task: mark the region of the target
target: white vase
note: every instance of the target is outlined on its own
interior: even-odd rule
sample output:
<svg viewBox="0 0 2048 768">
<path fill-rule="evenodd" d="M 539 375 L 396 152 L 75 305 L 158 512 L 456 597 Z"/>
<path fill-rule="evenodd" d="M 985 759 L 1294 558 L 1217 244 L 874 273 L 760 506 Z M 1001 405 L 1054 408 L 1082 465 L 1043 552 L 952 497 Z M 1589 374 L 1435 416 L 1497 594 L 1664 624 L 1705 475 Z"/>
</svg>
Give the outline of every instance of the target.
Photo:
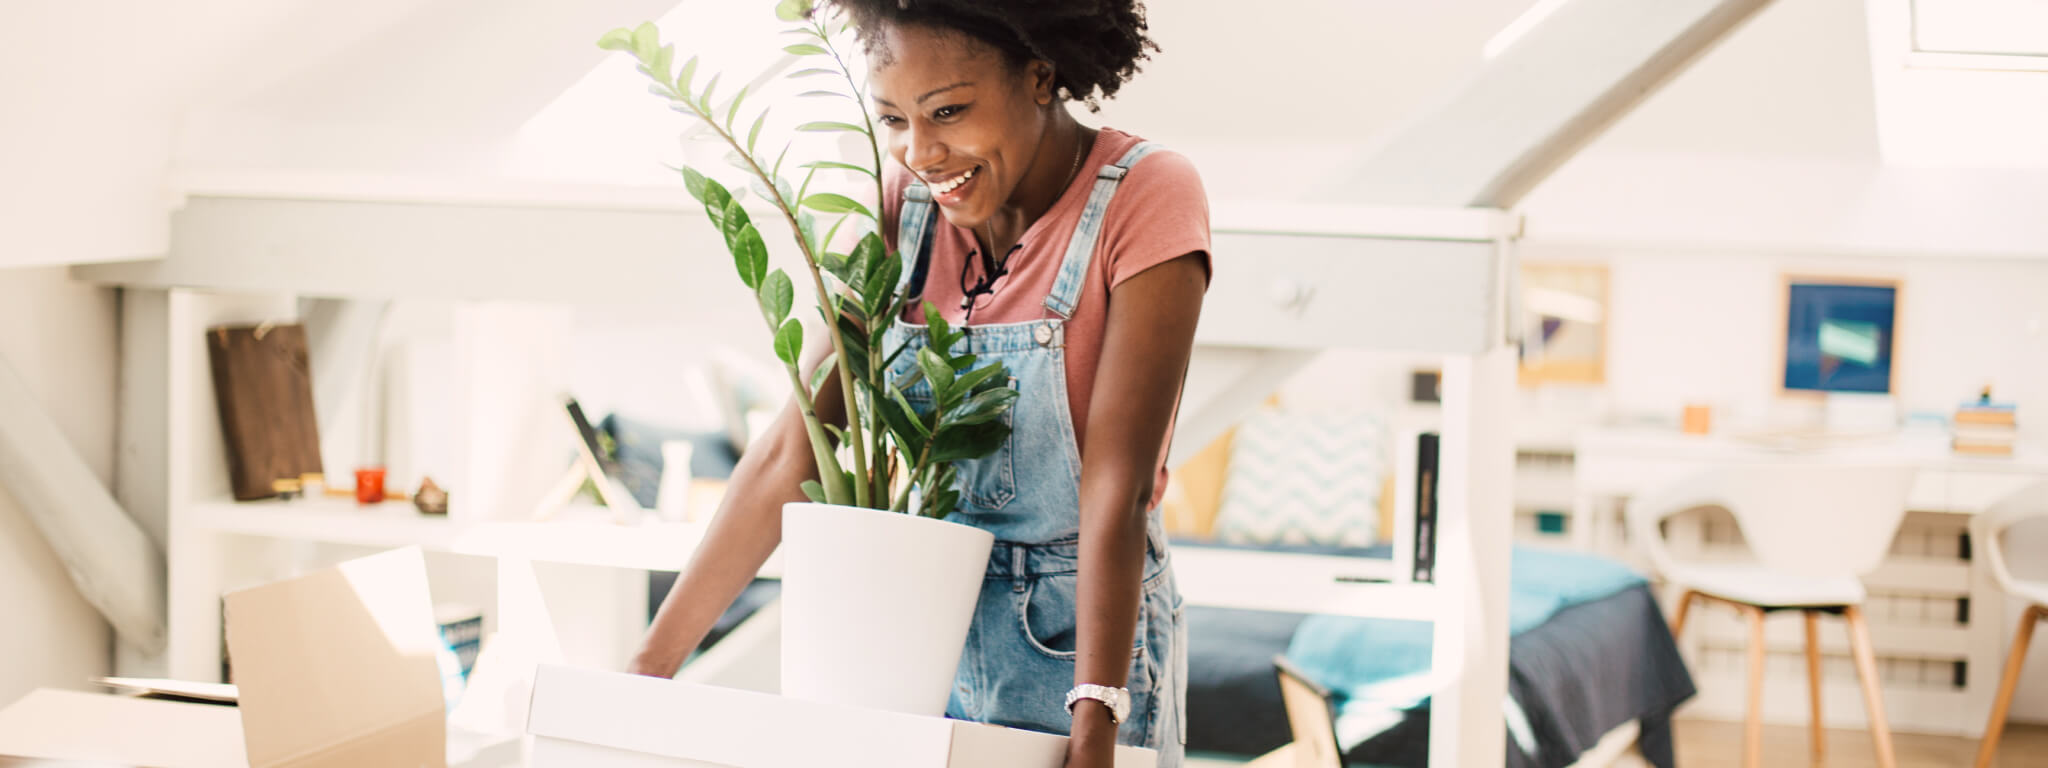
<svg viewBox="0 0 2048 768">
<path fill-rule="evenodd" d="M 931 716 L 943 715 L 982 584 L 995 536 L 979 528 L 901 513 L 814 503 L 791 503 L 783 508 L 781 693 L 791 697 Z"/>
</svg>

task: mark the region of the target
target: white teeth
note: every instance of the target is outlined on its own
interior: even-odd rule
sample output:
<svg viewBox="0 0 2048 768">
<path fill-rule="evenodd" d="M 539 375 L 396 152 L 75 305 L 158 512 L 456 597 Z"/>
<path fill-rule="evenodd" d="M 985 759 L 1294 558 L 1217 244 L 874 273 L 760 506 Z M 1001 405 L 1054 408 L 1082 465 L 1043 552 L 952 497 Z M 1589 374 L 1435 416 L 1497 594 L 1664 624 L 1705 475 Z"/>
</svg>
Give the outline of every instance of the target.
<svg viewBox="0 0 2048 768">
<path fill-rule="evenodd" d="M 978 168 L 973 168 L 959 176 L 947 181 L 933 186 L 933 189 L 940 194 L 948 193 L 963 184 L 974 176 Z"/>
</svg>

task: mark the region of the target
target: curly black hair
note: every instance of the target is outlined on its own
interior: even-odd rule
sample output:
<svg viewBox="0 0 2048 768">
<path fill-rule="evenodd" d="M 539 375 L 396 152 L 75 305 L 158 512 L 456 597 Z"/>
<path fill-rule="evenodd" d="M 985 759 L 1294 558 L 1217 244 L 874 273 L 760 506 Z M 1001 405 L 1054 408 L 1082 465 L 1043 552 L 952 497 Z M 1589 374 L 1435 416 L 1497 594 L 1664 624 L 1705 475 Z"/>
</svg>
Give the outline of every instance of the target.
<svg viewBox="0 0 2048 768">
<path fill-rule="evenodd" d="M 914 24 L 961 34 L 995 47 L 1014 68 L 1034 59 L 1050 62 L 1055 70 L 1055 96 L 1084 102 L 1091 111 L 1099 109 L 1098 99 L 1111 98 L 1158 46 L 1149 38 L 1143 3 L 1139 0 L 829 0 L 849 13 L 867 53 L 887 57 L 889 52 L 878 50 L 879 29 L 888 24 Z"/>
</svg>

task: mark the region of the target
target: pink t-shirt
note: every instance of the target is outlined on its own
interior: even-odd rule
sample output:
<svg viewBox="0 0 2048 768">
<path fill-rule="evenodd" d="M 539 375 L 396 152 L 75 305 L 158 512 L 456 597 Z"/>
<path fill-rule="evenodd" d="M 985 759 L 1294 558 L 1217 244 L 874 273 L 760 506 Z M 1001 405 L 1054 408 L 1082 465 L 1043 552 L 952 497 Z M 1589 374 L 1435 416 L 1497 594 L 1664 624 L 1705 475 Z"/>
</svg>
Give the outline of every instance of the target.
<svg viewBox="0 0 2048 768">
<path fill-rule="evenodd" d="M 1196 253 L 1210 271 L 1209 204 L 1194 166 L 1180 154 L 1159 148 L 1143 158 L 1123 177 L 1107 210 L 1083 291 L 1065 329 L 1067 390 L 1076 438 L 1083 449 L 1093 385 L 1103 346 L 1108 308 L 1116 287 L 1145 270 L 1184 255 Z M 1053 316 L 1044 307 L 1094 183 L 1097 169 L 1119 159 L 1142 139 L 1116 129 L 1102 128 L 1067 190 L 1020 238 L 1021 249 L 1010 257 L 1008 274 L 994 284 L 994 295 L 981 298 L 972 317 L 976 325 L 1028 322 Z M 966 255 L 979 247 L 973 235 L 950 224 L 936 210 L 936 222 L 924 295 L 950 324 L 964 318 L 960 277 Z M 894 250 L 903 193 L 912 177 L 894 162 L 885 169 L 884 232 Z M 1160 448 L 1158 477 L 1148 506 L 1157 508 L 1167 486 L 1166 451 L 1171 438 L 1171 426 Z M 970 279 L 981 275 L 979 264 Z"/>
</svg>

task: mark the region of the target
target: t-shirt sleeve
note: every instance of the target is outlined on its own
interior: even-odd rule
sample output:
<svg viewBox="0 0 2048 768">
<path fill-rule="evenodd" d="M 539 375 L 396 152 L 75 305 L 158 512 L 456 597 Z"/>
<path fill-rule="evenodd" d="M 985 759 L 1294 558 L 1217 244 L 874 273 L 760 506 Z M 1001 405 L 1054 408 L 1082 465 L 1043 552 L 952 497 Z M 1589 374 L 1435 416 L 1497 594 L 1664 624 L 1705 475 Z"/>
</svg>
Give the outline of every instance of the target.
<svg viewBox="0 0 2048 768">
<path fill-rule="evenodd" d="M 1146 155 L 1126 174 L 1106 211 L 1101 243 L 1107 249 L 1099 256 L 1107 256 L 1106 275 L 1112 290 L 1128 279 L 1158 265 L 1189 254 L 1198 254 L 1207 278 L 1213 276 L 1208 201 L 1198 173 L 1186 156 L 1162 149 Z"/>
</svg>

